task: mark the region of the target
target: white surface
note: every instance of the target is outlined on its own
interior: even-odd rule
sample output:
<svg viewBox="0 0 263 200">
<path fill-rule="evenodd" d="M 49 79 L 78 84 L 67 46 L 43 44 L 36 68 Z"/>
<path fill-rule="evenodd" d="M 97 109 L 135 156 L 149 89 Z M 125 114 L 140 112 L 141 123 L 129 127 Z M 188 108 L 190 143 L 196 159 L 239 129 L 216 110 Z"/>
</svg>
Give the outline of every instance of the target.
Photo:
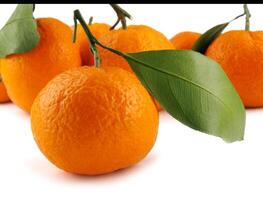
<svg viewBox="0 0 263 200">
<path fill-rule="evenodd" d="M 255 109 L 247 111 L 246 135 L 244 141 L 228 144 L 218 138 L 195 131 L 179 123 L 165 113 L 160 114 L 159 136 L 153 149 L 145 159 L 134 167 L 107 175 L 95 177 L 85 177 L 68 174 L 56 168 L 41 154 L 33 140 L 30 128 L 30 120 L 29 115 L 25 113 L 12 104 L 0 104 L 0 121 L 1 125 L 0 134 L 0 200 L 19 199 L 78 199 L 123 199 L 127 200 L 144 199 L 176 199 L 180 200 L 191 199 L 213 200 L 234 199 L 242 200 L 251 199 L 255 200 L 263 198 L 263 122 L 263 109 Z M 128 23 L 141 24 L 147 24 L 166 34 L 169 38 L 178 32 L 188 30 L 202 32 L 214 25 L 227 21 L 242 12 L 242 5 L 123 5 L 134 17 L 133 21 Z M 116 18 L 109 5 L 36 5 L 35 17 L 44 17 L 49 16 L 56 17 L 67 23 L 72 24 L 72 10 L 79 7 L 86 19 L 93 14 L 95 21 L 113 24 Z M 252 16 L 251 29 L 263 29 L 263 5 L 249 5 Z M 6 19 L 10 14 L 15 5 L 1 5 L 0 25 L 3 25 Z M 228 29 L 243 29 L 245 19 L 241 19 L 230 25 Z"/>
</svg>

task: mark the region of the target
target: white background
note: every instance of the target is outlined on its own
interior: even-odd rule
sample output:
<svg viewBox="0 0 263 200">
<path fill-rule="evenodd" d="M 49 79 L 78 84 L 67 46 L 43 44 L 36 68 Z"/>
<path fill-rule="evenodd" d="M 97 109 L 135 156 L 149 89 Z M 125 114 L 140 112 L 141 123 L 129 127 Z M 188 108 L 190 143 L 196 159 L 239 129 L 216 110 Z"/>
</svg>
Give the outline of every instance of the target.
<svg viewBox="0 0 263 200">
<path fill-rule="evenodd" d="M 92 177 L 78 176 L 66 173 L 56 168 L 41 154 L 33 140 L 31 132 L 29 115 L 25 113 L 12 104 L 1 104 L 0 109 L 0 200 L 19 199 L 109 199 L 176 199 L 180 200 L 191 199 L 206 200 L 263 199 L 263 109 L 247 110 L 247 119 L 245 141 L 228 144 L 218 138 L 195 131 L 181 124 L 164 112 L 160 114 L 159 134 L 154 148 L 146 158 L 134 167 L 107 175 Z M 133 21 L 129 21 L 130 24 L 147 24 L 162 32 L 169 38 L 181 31 L 190 31 L 203 32 L 212 26 L 228 21 L 242 12 L 242 5 L 138 5 L 123 5 L 123 7 L 133 15 Z M 79 8 L 87 19 L 92 15 L 95 22 L 105 22 L 111 24 L 115 22 L 115 15 L 108 5 L 36 5 L 35 17 L 55 17 L 70 25 L 73 23 L 72 16 L 73 10 Z M 263 5 L 248 5 L 252 14 L 251 23 L 251 30 L 263 30 Z M 0 5 L 0 25 L 3 25 L 16 5 Z M 232 23 L 227 29 L 244 29 L 244 17 Z"/>
</svg>

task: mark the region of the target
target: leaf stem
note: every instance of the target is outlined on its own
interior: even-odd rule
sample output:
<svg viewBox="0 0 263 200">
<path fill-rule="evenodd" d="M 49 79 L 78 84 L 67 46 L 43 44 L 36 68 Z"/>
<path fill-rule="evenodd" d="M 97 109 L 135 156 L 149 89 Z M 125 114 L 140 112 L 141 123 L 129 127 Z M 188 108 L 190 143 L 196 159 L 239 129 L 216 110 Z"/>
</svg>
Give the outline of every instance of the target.
<svg viewBox="0 0 263 200">
<path fill-rule="evenodd" d="M 245 15 L 245 11 L 244 13 L 237 16 L 233 19 L 228 22 L 229 23 L 230 23 L 235 20 Z"/>
<path fill-rule="evenodd" d="M 109 29 L 112 30 L 119 24 L 120 21 L 122 25 L 123 30 L 124 29 L 128 28 L 127 27 L 126 21 L 126 17 L 130 19 L 132 19 L 132 16 L 126 11 L 119 6 L 120 5 L 114 4 L 110 4 L 112 8 L 113 8 L 117 15 L 117 20 L 114 25 Z"/>
<path fill-rule="evenodd" d="M 74 29 L 73 40 L 74 44 L 76 40 L 77 22 L 78 21 L 79 21 L 85 32 L 87 36 L 89 43 L 90 50 L 94 56 L 94 62 L 96 67 L 99 67 L 101 62 L 98 49 L 97 50 L 95 38 L 92 34 L 88 27 L 79 10 L 75 10 L 74 13 Z"/>
<path fill-rule="evenodd" d="M 250 19 L 251 15 L 249 10 L 247 4 L 245 4 L 243 5 L 244 11 L 244 13 L 246 16 L 245 30 L 248 31 L 250 30 Z"/>
</svg>

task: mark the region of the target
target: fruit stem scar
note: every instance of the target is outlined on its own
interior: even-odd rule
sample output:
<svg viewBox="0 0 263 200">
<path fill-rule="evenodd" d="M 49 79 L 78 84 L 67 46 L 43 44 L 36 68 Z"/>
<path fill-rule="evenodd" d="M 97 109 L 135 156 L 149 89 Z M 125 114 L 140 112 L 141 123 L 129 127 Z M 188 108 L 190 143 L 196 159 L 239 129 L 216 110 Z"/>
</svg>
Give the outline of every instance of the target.
<svg viewBox="0 0 263 200">
<path fill-rule="evenodd" d="M 243 5 L 244 11 L 244 13 L 246 16 L 245 30 L 248 31 L 250 30 L 250 19 L 251 15 L 249 10 L 247 4 L 245 4 Z"/>
<path fill-rule="evenodd" d="M 109 29 L 112 30 L 119 24 L 120 21 L 122 25 L 122 28 L 125 29 L 127 28 L 126 20 L 126 17 L 130 19 L 131 21 L 132 17 L 127 11 L 126 11 L 119 6 L 120 5 L 115 4 L 111 4 L 109 5 L 113 8 L 117 15 L 117 20 L 114 25 Z"/>
<path fill-rule="evenodd" d="M 94 56 L 94 62 L 96 67 L 100 67 L 101 61 L 100 57 L 99 52 L 96 46 L 96 42 L 94 37 L 88 27 L 79 10 L 75 10 L 74 13 L 74 26 L 73 41 L 75 44 L 76 40 L 77 22 L 78 20 L 86 33 L 89 44 L 90 50 L 91 52 Z"/>
</svg>

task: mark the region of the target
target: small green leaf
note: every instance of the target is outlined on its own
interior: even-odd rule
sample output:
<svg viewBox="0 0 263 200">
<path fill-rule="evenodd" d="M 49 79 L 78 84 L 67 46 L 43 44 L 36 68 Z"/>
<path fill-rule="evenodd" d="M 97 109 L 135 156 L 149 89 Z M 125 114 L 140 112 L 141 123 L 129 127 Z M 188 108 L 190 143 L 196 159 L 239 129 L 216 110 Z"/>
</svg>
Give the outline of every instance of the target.
<svg viewBox="0 0 263 200">
<path fill-rule="evenodd" d="M 195 43 L 192 48 L 192 50 L 199 52 L 203 54 L 207 51 L 206 50 L 211 43 L 220 35 L 227 26 L 230 23 L 225 23 L 218 25 L 210 29 L 200 36 L 200 37 Z"/>
<path fill-rule="evenodd" d="M 230 81 L 225 74 L 220 65 L 211 59 L 197 52 L 189 50 L 163 50 L 159 51 L 151 51 L 136 53 L 130 53 L 124 56 L 129 63 L 133 70 L 144 85 L 150 92 L 170 114 L 181 122 L 192 128 L 221 138 L 228 142 L 242 140 L 244 135 L 245 119 L 245 110 L 242 102 L 236 91 Z"/>
<path fill-rule="evenodd" d="M 208 30 L 200 36 L 200 37 L 195 43 L 192 48 L 192 50 L 199 52 L 203 54 L 205 54 L 206 51 L 209 46 L 223 31 L 231 22 L 245 15 L 246 13 L 246 11 L 244 11 L 244 13 L 240 15 L 239 15 L 230 21 L 229 22 L 217 25 L 212 28 Z"/>
<path fill-rule="evenodd" d="M 37 31 L 37 25 L 35 20 L 33 16 L 33 8 L 34 8 L 33 4 L 19 4 L 16 8 L 12 15 L 9 19 L 5 25 L 0 31 L 0 57 L 2 58 L 8 55 L 16 53 L 24 53 L 31 50 L 35 47 L 36 47 L 39 41 L 40 37 Z"/>
</svg>

